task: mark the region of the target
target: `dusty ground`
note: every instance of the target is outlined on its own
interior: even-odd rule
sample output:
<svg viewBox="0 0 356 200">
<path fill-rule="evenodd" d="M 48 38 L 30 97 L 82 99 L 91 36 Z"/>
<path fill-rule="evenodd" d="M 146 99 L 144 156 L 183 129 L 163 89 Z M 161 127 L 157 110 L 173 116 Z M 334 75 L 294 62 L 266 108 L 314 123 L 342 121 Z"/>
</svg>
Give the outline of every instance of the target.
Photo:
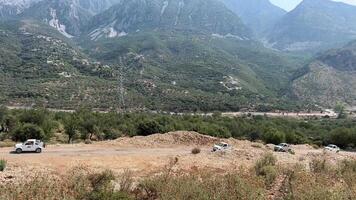
<svg viewBox="0 0 356 200">
<path fill-rule="evenodd" d="M 200 169 L 207 169 L 214 170 L 218 172 L 225 172 L 243 166 L 252 166 L 258 158 L 266 152 L 272 151 L 273 146 L 232 139 L 221 140 L 216 138 L 201 135 L 194 132 L 176 132 L 163 135 L 159 134 L 146 137 L 122 138 L 114 141 L 93 143 L 95 144 L 52 145 L 48 146 L 42 154 L 27 153 L 18 155 L 11 153 L 12 148 L 0 148 L 0 158 L 7 160 L 8 166 L 5 172 L 0 173 L 0 181 L 6 180 L 11 181 L 15 180 L 20 173 L 22 176 L 31 175 L 37 172 L 49 172 L 60 173 L 79 165 L 83 165 L 95 169 L 110 169 L 119 173 L 128 169 L 134 172 L 137 177 L 141 177 L 159 173 L 171 160 L 178 159 L 178 163 L 175 167 L 180 170 L 188 171 L 192 171 Z M 310 161 L 314 158 L 321 157 L 325 157 L 328 161 L 333 162 L 345 159 L 356 159 L 356 153 L 346 152 L 324 154 L 322 149 L 314 149 L 307 145 L 292 146 L 295 155 L 284 153 L 274 153 L 277 157 L 279 162 L 290 164 L 298 163 L 308 166 Z M 215 153 L 211 152 L 211 146 L 220 141 L 224 141 L 230 143 L 234 147 L 231 151 Z M 196 155 L 190 154 L 193 147 L 198 147 L 202 150 L 200 154 Z"/>
</svg>

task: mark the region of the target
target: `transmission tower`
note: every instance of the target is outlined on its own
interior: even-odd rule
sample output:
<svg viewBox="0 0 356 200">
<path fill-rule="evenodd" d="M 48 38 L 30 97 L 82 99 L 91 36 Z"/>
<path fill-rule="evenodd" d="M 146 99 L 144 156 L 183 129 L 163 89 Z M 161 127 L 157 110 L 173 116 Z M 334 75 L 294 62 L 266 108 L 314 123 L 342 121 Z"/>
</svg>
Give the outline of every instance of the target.
<svg viewBox="0 0 356 200">
<path fill-rule="evenodd" d="M 118 80 L 118 85 L 119 101 L 119 105 L 120 105 L 122 110 L 125 110 L 125 96 L 124 79 L 124 67 L 121 56 L 119 59 L 119 64 L 118 73 L 119 71 Z"/>
</svg>

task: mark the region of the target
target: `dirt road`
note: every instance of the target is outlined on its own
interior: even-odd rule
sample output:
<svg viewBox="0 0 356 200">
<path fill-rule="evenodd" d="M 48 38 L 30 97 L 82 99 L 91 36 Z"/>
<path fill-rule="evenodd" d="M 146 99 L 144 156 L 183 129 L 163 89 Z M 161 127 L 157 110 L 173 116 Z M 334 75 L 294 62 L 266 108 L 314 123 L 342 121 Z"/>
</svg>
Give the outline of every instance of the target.
<svg viewBox="0 0 356 200">
<path fill-rule="evenodd" d="M 177 133 L 159 134 L 147 137 L 121 138 L 115 141 L 104 142 L 100 142 L 92 144 L 56 145 L 49 145 L 42 154 L 29 153 L 19 154 L 9 153 L 14 149 L 10 148 L 4 148 L 0 149 L 0 158 L 7 160 L 8 164 L 7 172 L 0 174 L 0 178 L 8 175 L 18 174 L 19 171 L 29 173 L 39 170 L 51 171 L 60 173 L 77 166 L 86 166 L 93 169 L 109 169 L 119 173 L 128 169 L 134 172 L 137 177 L 142 177 L 161 172 L 168 163 L 173 159 L 177 159 L 178 163 L 175 167 L 177 170 L 190 171 L 201 169 L 207 169 L 222 172 L 239 168 L 241 166 L 250 166 L 266 152 L 272 152 L 272 145 L 266 145 L 232 139 L 221 140 L 233 145 L 233 149 L 229 151 L 215 153 L 211 152 L 211 145 L 220 141 L 220 139 L 202 135 L 192 132 L 175 132 Z M 326 159 L 330 162 L 334 162 L 345 159 L 356 159 L 356 153 L 345 152 L 324 154 L 322 149 L 314 149 L 307 145 L 292 146 L 296 155 L 285 153 L 274 153 L 280 163 L 287 164 L 292 164 L 299 163 L 308 166 L 311 160 L 322 157 Z M 196 155 L 191 154 L 191 149 L 198 146 L 201 150 L 201 154 Z"/>
</svg>

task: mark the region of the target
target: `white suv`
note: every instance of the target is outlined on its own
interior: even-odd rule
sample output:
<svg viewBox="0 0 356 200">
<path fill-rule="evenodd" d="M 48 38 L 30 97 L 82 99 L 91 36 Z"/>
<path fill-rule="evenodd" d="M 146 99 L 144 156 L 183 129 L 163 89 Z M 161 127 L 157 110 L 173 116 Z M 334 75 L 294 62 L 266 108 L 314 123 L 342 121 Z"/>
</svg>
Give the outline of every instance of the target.
<svg viewBox="0 0 356 200">
<path fill-rule="evenodd" d="M 15 152 L 19 154 L 23 152 L 32 152 L 41 153 L 45 145 L 44 144 L 42 141 L 34 139 L 30 139 L 26 141 L 26 142 L 18 144 L 15 145 Z"/>
<path fill-rule="evenodd" d="M 332 144 L 329 144 L 328 146 L 323 149 L 326 151 L 330 151 L 338 153 L 340 150 L 341 149 L 337 146 Z"/>
<path fill-rule="evenodd" d="M 226 150 L 231 149 L 231 146 L 228 144 L 224 142 L 222 142 L 218 144 L 215 144 L 212 151 L 214 152 L 218 151 L 222 151 Z"/>
</svg>

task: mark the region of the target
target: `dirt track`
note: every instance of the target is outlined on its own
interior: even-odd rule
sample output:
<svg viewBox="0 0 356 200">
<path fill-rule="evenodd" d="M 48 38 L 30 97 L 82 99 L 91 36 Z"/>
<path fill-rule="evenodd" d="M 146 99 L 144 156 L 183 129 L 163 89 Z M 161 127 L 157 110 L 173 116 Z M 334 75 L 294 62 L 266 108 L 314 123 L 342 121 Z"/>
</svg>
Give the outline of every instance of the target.
<svg viewBox="0 0 356 200">
<path fill-rule="evenodd" d="M 115 141 L 105 142 L 100 142 L 88 145 L 84 144 L 64 145 L 49 145 L 42 154 L 27 153 L 18 155 L 10 152 L 13 148 L 4 148 L 0 149 L 0 158 L 8 160 L 8 168 L 0 177 L 17 174 L 19 171 L 29 173 L 36 171 L 51 171 L 60 173 L 79 165 L 83 165 L 95 169 L 110 169 L 119 173 L 127 169 L 133 171 L 137 177 L 148 176 L 159 172 L 173 159 L 178 159 L 178 163 L 175 167 L 180 170 L 187 171 L 192 171 L 200 169 L 209 169 L 218 172 L 224 172 L 235 169 L 241 166 L 252 166 L 258 158 L 266 152 L 271 152 L 272 145 L 265 145 L 232 139 L 223 140 L 233 145 L 233 150 L 222 153 L 211 153 L 211 145 L 221 140 L 219 139 L 200 135 L 193 132 L 178 132 L 161 135 L 155 135 L 147 137 L 123 138 Z M 312 159 L 322 157 L 326 158 L 330 162 L 334 162 L 345 159 L 356 159 L 356 153 L 345 152 L 324 154 L 322 149 L 314 149 L 307 145 L 292 146 L 296 155 L 284 153 L 273 153 L 277 156 L 279 163 L 290 164 L 300 163 L 307 166 Z M 191 154 L 192 147 L 198 147 L 202 150 L 200 154 L 196 155 Z"/>
</svg>

